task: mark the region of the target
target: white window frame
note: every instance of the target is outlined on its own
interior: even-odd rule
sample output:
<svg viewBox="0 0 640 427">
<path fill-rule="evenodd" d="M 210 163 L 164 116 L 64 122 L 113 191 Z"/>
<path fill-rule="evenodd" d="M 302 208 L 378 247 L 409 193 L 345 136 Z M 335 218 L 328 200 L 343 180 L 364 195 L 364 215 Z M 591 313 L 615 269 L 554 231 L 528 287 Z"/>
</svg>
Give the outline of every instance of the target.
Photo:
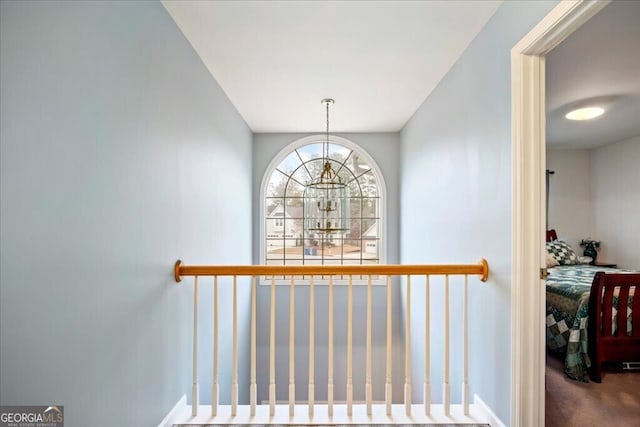
<svg viewBox="0 0 640 427">
<path fill-rule="evenodd" d="M 346 138 L 333 135 L 329 135 L 329 144 L 337 144 L 354 151 L 370 166 L 378 184 L 379 200 L 379 209 L 378 264 L 385 264 L 387 260 L 387 248 L 388 244 L 387 229 L 387 188 L 382 172 L 374 158 L 361 146 Z M 276 167 L 293 151 L 307 145 L 328 140 L 326 135 L 317 134 L 301 138 L 287 145 L 276 154 L 267 167 L 263 175 L 260 188 L 260 217 L 259 221 L 260 263 L 266 263 L 266 238 L 265 233 L 266 203 L 266 193 L 271 176 Z M 371 280 L 373 285 L 386 285 L 386 276 L 379 276 Z M 353 285 L 367 285 L 367 278 L 352 278 Z M 315 285 L 328 285 L 328 278 L 316 277 L 314 281 Z M 276 278 L 275 285 L 289 285 L 291 280 L 283 278 Z M 309 278 L 296 278 L 296 285 L 309 285 Z M 347 279 L 334 278 L 334 285 L 345 285 L 349 283 Z M 260 283 L 266 285 L 271 284 L 271 278 L 261 277 Z"/>
</svg>

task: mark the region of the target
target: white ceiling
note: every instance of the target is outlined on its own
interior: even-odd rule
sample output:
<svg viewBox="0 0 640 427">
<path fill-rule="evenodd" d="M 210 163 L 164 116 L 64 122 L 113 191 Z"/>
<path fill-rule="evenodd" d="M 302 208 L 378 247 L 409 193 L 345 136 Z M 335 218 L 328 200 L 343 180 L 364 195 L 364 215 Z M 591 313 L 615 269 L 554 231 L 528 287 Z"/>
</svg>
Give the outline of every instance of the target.
<svg viewBox="0 0 640 427">
<path fill-rule="evenodd" d="M 547 55 L 546 91 L 547 143 L 554 148 L 586 149 L 620 141 L 640 135 L 640 1 L 614 1 L 586 23 L 562 43 Z M 606 110 L 605 114 L 591 121 L 583 122 L 569 121 L 563 117 L 571 108 L 593 104 L 603 106 Z"/>
<path fill-rule="evenodd" d="M 455 62 L 499 6 L 501 1 L 180 1 L 163 0 L 165 7 L 253 132 L 317 132 L 325 129 L 325 112 L 320 100 L 329 96 L 337 102 L 331 109 L 331 132 L 380 132 L 400 130 Z"/>
</svg>

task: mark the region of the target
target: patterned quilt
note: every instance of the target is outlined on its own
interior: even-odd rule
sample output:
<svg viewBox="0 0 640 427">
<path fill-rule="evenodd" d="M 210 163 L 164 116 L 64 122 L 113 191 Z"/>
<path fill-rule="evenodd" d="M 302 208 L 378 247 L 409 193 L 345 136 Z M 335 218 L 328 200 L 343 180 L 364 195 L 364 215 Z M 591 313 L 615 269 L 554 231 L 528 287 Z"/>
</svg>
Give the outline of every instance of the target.
<svg viewBox="0 0 640 427">
<path fill-rule="evenodd" d="M 548 349 L 565 354 L 565 372 L 571 378 L 582 381 L 587 383 L 587 373 L 591 363 L 587 351 L 587 327 L 589 294 L 595 273 L 599 271 L 619 273 L 623 270 L 585 265 L 571 265 L 550 268 L 546 284 L 546 341 Z M 631 310 L 629 305 L 627 312 L 628 321 L 631 321 Z M 614 297 L 614 307 L 617 307 L 617 299 Z M 614 317 L 613 325 L 617 325 Z M 628 299 L 632 300 L 632 294 Z"/>
</svg>

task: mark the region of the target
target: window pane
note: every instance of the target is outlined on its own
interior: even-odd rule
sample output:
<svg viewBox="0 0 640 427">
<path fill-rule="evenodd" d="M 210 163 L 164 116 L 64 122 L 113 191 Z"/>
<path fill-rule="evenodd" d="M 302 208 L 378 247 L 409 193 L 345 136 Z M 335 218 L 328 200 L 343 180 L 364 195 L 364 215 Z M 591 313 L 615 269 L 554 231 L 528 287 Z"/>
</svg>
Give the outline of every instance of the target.
<svg viewBox="0 0 640 427">
<path fill-rule="evenodd" d="M 300 156 L 305 162 L 313 158 L 322 158 L 322 143 L 314 143 L 312 144 L 306 145 L 297 149 L 297 151 Z"/>
<path fill-rule="evenodd" d="M 293 179 L 303 185 L 308 184 L 312 180 L 312 176 L 317 177 L 321 173 L 322 167 L 322 163 L 321 159 L 316 159 L 305 163 L 305 164 L 296 170 L 292 176 Z"/>
<path fill-rule="evenodd" d="M 349 196 L 352 197 L 358 197 L 358 198 L 362 197 L 362 194 L 360 185 L 358 181 L 354 179 L 351 179 L 351 180 L 347 182 L 349 189 Z"/>
<path fill-rule="evenodd" d="M 378 208 L 379 204 L 379 199 L 375 198 L 366 198 L 362 200 L 362 218 L 375 218 L 379 217 L 379 212 Z"/>
<path fill-rule="evenodd" d="M 362 210 L 361 209 L 362 203 L 362 199 L 360 198 L 354 198 L 352 197 L 349 202 L 349 214 L 350 218 L 360 218 Z"/>
<path fill-rule="evenodd" d="M 362 238 L 371 237 L 378 237 L 378 219 L 368 219 L 366 218 L 362 220 Z"/>
<path fill-rule="evenodd" d="M 277 171 L 274 171 L 271 176 L 269 182 L 267 186 L 267 192 L 266 196 L 271 197 L 284 196 L 284 189 L 288 179 L 285 175 Z"/>
<path fill-rule="evenodd" d="M 284 200 L 286 201 L 287 209 L 292 218 L 303 218 L 303 211 L 302 209 L 304 201 L 303 197 L 288 197 Z M 299 207 L 301 209 L 295 209 Z"/>
<path fill-rule="evenodd" d="M 345 238 L 349 241 L 354 245 L 359 245 L 359 242 L 356 240 L 361 238 L 361 218 L 352 218 L 350 221 L 350 226 L 349 230 L 346 234 Z"/>
<path fill-rule="evenodd" d="M 278 208 L 284 204 L 284 199 L 280 198 L 273 198 L 269 197 L 265 199 L 265 210 L 267 218 L 271 217 L 272 214 L 277 211 Z"/>
<path fill-rule="evenodd" d="M 288 155 L 276 168 L 280 170 L 286 174 L 289 175 L 298 167 L 300 166 L 301 162 L 299 157 L 295 151 Z"/>
<path fill-rule="evenodd" d="M 302 198 L 304 195 L 304 186 L 297 182 L 291 179 L 286 187 L 286 191 L 285 196 L 289 198 Z"/>
<path fill-rule="evenodd" d="M 336 162 L 332 162 L 332 166 L 334 170 L 334 172 L 335 170 L 342 181 L 342 182 L 346 184 L 350 183 L 350 181 L 353 181 L 354 177 L 351 170 L 346 165 L 344 166 Z"/>
<path fill-rule="evenodd" d="M 379 197 L 378 184 L 374 176 L 370 173 L 366 173 L 365 175 L 361 176 L 358 180 L 362 189 L 362 193 L 364 197 Z"/>
</svg>

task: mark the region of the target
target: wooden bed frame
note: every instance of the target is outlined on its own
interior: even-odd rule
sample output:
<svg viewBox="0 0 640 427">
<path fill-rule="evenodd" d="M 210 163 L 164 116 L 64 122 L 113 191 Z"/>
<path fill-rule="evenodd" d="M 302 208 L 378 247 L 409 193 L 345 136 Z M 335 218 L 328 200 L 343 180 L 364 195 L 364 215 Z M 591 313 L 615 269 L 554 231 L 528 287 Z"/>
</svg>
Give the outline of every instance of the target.
<svg viewBox="0 0 640 427">
<path fill-rule="evenodd" d="M 640 362 L 640 274 L 597 272 L 594 278 L 589 298 L 588 329 L 588 352 L 592 363 L 590 373 L 591 380 L 600 383 L 602 378 L 602 365 L 606 362 Z M 624 307 L 626 308 L 629 294 L 631 289 L 636 288 L 632 304 L 631 335 L 629 335 L 626 310 L 617 316 L 616 332 L 612 335 L 612 316 L 614 292 L 618 288 L 619 307 L 624 300 Z"/>
</svg>

